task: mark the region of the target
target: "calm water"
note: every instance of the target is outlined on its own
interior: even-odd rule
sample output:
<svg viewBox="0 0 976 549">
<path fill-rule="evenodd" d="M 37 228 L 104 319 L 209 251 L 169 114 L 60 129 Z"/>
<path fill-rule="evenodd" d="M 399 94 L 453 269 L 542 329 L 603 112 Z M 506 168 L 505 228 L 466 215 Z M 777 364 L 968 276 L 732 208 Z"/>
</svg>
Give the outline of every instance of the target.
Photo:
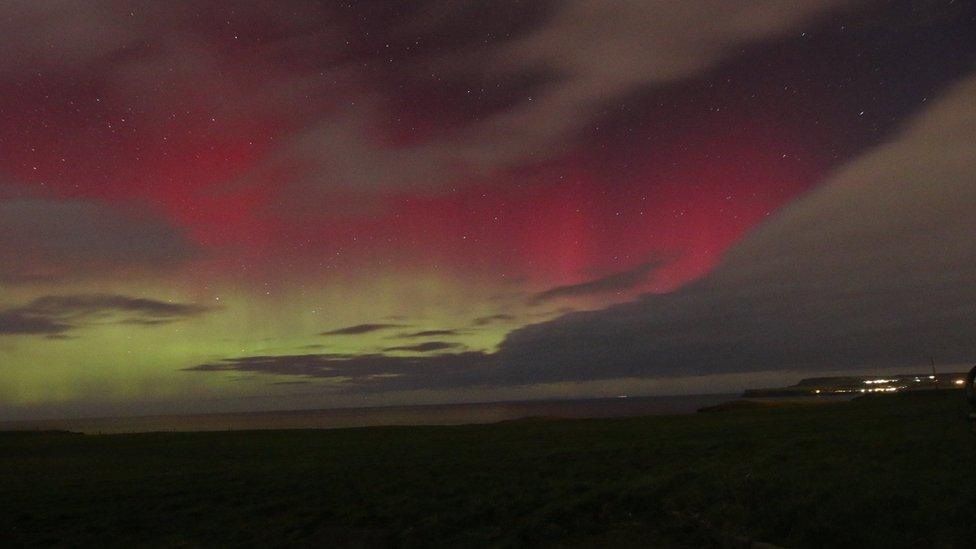
<svg viewBox="0 0 976 549">
<path fill-rule="evenodd" d="M 496 422 L 531 417 L 580 418 L 613 417 L 691 413 L 701 407 L 713 405 L 735 399 L 738 395 L 718 394 L 551 401 L 532 401 L 439 405 L 235 413 L 51 420 L 0 423 L 0 430 L 37 430 L 60 429 L 92 434 L 163 431 L 203 431 L 277 429 L 318 429 L 394 425 L 452 425 Z"/>
</svg>

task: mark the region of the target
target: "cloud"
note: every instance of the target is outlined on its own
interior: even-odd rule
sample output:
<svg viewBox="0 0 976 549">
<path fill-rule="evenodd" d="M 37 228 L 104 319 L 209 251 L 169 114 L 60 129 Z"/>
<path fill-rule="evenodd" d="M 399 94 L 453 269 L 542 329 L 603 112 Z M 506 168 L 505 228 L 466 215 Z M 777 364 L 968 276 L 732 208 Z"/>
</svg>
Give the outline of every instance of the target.
<svg viewBox="0 0 976 549">
<path fill-rule="evenodd" d="M 197 365 L 186 369 L 191 372 L 222 372 L 253 373 L 280 376 L 293 376 L 334 382 L 339 388 L 355 391 L 373 390 L 380 391 L 401 389 L 444 388 L 487 384 L 493 367 L 492 356 L 482 352 L 463 352 L 423 356 L 391 356 L 376 354 L 349 356 L 322 354 L 241 357 Z"/>
<path fill-rule="evenodd" d="M 414 345 L 396 346 L 385 348 L 384 351 L 396 351 L 419 352 L 423 353 L 443 350 L 460 347 L 463 345 L 456 343 L 441 341 L 430 341 Z"/>
<path fill-rule="evenodd" d="M 329 336 L 336 335 L 358 335 L 396 328 L 404 327 L 405 326 L 400 324 L 380 323 L 366 323 L 345 327 L 319 333 L 322 335 Z"/>
<path fill-rule="evenodd" d="M 631 269 L 609 275 L 605 277 L 577 284 L 556 287 L 533 295 L 529 300 L 529 305 L 537 305 L 558 298 L 583 296 L 615 292 L 621 292 L 633 289 L 645 281 L 649 274 L 665 264 L 660 261 L 645 262 Z"/>
<path fill-rule="evenodd" d="M 607 104 L 641 88 L 675 82 L 702 73 L 739 52 L 744 44 L 770 39 L 846 3 L 838 0 L 782 2 L 778 0 L 754 0 L 746 2 L 727 2 L 723 0 L 699 0 L 688 2 L 606 2 L 599 0 L 567 0 L 560 3 L 551 18 L 540 27 L 502 46 L 481 69 L 502 74 L 539 71 L 560 76 L 512 107 L 469 129 L 456 147 L 458 160 L 470 165 L 494 168 L 512 166 L 550 156 L 596 119 Z"/>
<path fill-rule="evenodd" d="M 472 324 L 476 326 L 483 326 L 498 322 L 503 322 L 515 320 L 516 317 L 512 315 L 502 313 L 504 314 L 497 314 L 480 317 L 473 320 Z"/>
<path fill-rule="evenodd" d="M 460 335 L 460 331 L 453 329 L 438 329 L 434 330 L 426 330 L 408 333 L 399 334 L 395 337 L 402 338 L 421 338 L 430 337 L 449 336 Z"/>
<path fill-rule="evenodd" d="M 364 64 L 388 65 L 389 58 L 367 59 L 360 64 L 331 66 L 328 71 L 336 81 L 356 82 L 356 89 L 341 106 L 321 113 L 288 139 L 266 164 L 267 174 L 295 173 L 289 189 L 300 198 L 286 203 L 290 209 L 306 206 L 309 193 L 324 193 L 331 198 L 323 204 L 336 214 L 376 206 L 376 194 L 439 192 L 492 174 L 548 160 L 579 142 L 584 130 L 604 115 L 606 105 L 636 92 L 697 76 L 740 53 L 745 45 L 774 39 L 849 2 L 842 0 L 752 0 L 745 2 L 702 0 L 683 2 L 606 2 L 598 0 L 565 0 L 553 3 L 547 17 L 538 17 L 539 6 L 523 5 L 509 20 L 533 21 L 507 38 L 432 48 L 437 54 L 412 56 L 402 60 L 406 68 L 379 76 L 361 69 Z M 392 120 L 400 120 L 403 84 L 409 89 L 468 89 L 460 101 L 458 120 L 430 137 L 398 144 L 385 137 Z M 430 5 L 408 24 L 385 32 L 392 42 L 405 37 L 443 46 L 444 36 L 468 26 L 467 36 L 490 35 L 491 18 L 480 13 L 478 21 L 464 20 L 472 11 L 457 9 L 454 2 Z M 469 98 L 480 86 L 460 84 L 479 81 L 484 97 L 502 97 L 505 101 L 488 107 Z M 399 84 L 395 96 L 387 91 L 391 79 Z M 442 12 L 461 14 L 443 18 Z"/>
<path fill-rule="evenodd" d="M 9 2 L 4 2 L 1 10 L 0 27 L 7 52 L 0 64 L 0 71 L 31 67 L 35 70 L 66 65 L 82 66 L 110 56 L 134 40 L 137 35 L 127 26 L 122 11 L 96 7 L 89 2 L 69 0 L 53 0 L 41 3 L 28 1 L 14 0 Z"/>
<path fill-rule="evenodd" d="M 605 115 L 606 105 L 644 89 L 695 77 L 740 54 L 746 45 L 776 39 L 849 3 L 845 0 L 632 2 L 565 0 L 550 2 L 492 2 L 427 1 L 391 8 L 375 2 L 341 7 L 327 3 L 255 2 L 229 10 L 220 5 L 204 7 L 183 3 L 117 3 L 56 0 L 49 2 L 7 2 L 0 4 L 0 29 L 10 52 L 0 64 L 0 74 L 32 79 L 38 71 L 58 76 L 84 74 L 106 89 L 153 104 L 162 104 L 183 93 L 222 120 L 250 111 L 290 128 L 257 169 L 241 175 L 236 186 L 271 185 L 282 191 L 268 207 L 335 216 L 375 207 L 392 193 L 438 192 L 524 165 L 546 161 L 581 141 L 584 130 Z M 435 122 L 436 132 L 413 131 L 418 113 Z M 233 31 L 238 48 L 223 44 Z M 207 28 L 215 20 L 226 33 Z M 408 140 L 390 135 L 411 134 Z"/>
<path fill-rule="evenodd" d="M 908 367 L 926 363 L 930 355 L 944 363 L 973 361 L 976 315 L 976 250 L 971 239 L 976 232 L 976 154 L 976 76 L 957 84 L 949 93 L 910 122 L 893 141 L 880 145 L 832 174 L 824 185 L 789 206 L 728 251 L 721 265 L 708 276 L 671 294 L 644 296 L 636 301 L 597 311 L 576 313 L 514 331 L 499 345 L 499 378 L 520 382 L 690 375 L 771 370 L 839 370 L 869 367 Z"/>
<path fill-rule="evenodd" d="M 34 335 L 61 336 L 73 327 L 70 325 L 50 318 L 27 315 L 15 310 L 0 311 L 0 335 Z"/>
<path fill-rule="evenodd" d="M 94 201 L 68 199 L 64 200 L 18 197 L 0 198 L 0 283 L 44 282 L 130 271 L 157 271 L 200 256 L 200 251 L 186 236 L 163 220 L 142 212 L 129 211 Z"/>
<path fill-rule="evenodd" d="M 154 326 L 193 318 L 208 312 L 213 308 L 191 304 L 177 303 L 110 294 L 80 294 L 76 295 L 55 295 L 40 297 L 22 306 L 0 310 L 0 335 L 42 335 L 51 338 L 64 338 L 73 330 L 97 324 L 133 324 L 145 326 Z"/>
</svg>

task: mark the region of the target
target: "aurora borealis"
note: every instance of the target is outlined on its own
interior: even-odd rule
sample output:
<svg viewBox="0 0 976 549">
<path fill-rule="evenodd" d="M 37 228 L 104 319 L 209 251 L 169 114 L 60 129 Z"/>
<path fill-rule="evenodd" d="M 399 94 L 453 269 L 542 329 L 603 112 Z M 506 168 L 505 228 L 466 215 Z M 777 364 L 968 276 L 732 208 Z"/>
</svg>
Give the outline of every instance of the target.
<svg viewBox="0 0 976 549">
<path fill-rule="evenodd" d="M 597 0 L 361 2 L 78 2 L 66 0 L 0 4 L 0 414 L 15 417 L 295 408 L 573 396 L 725 391 L 813 372 L 878 370 L 976 361 L 976 129 L 976 5 L 971 2 L 778 1 L 609 2 Z"/>
</svg>

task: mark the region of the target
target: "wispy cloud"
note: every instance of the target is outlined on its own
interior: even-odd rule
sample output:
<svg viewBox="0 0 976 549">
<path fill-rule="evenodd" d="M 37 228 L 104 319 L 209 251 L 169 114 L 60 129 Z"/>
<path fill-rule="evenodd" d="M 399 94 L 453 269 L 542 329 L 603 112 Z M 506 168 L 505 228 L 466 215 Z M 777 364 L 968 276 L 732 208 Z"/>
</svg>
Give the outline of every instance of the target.
<svg viewBox="0 0 976 549">
<path fill-rule="evenodd" d="M 329 336 L 338 335 L 360 335 L 379 331 L 405 327 L 406 326 L 401 324 L 381 323 L 364 323 L 345 327 L 323 332 L 319 335 Z"/>
<path fill-rule="evenodd" d="M 203 253 L 184 234 L 165 221 L 148 214 L 132 215 L 123 209 L 99 202 L 80 200 L 59 200 L 21 197 L 4 199 L 0 196 L 0 283 L 56 282 L 71 279 L 132 270 L 155 272 L 198 257 Z"/>
<path fill-rule="evenodd" d="M 77 294 L 73 295 L 56 295 L 40 297 L 23 306 L 0 310 L 0 335 L 42 335 L 52 338 L 65 338 L 70 331 L 87 326 L 106 323 L 151 326 L 166 324 L 199 316 L 213 308 L 192 304 L 178 303 L 111 294 Z"/>
<path fill-rule="evenodd" d="M 462 333 L 455 329 L 435 329 L 431 330 L 425 330 L 421 331 L 397 334 L 395 337 L 400 338 L 420 338 L 431 337 L 452 336 L 459 335 Z"/>
<path fill-rule="evenodd" d="M 450 349 L 464 346 L 462 344 L 442 341 L 431 341 L 414 345 L 394 346 L 385 348 L 384 351 L 394 351 L 419 352 L 423 353 Z"/>
<path fill-rule="evenodd" d="M 516 317 L 510 314 L 506 314 L 495 314 L 476 318 L 472 321 L 472 325 L 477 326 L 483 326 L 495 323 L 515 320 Z"/>
<path fill-rule="evenodd" d="M 186 369 L 191 372 L 232 372 L 319 379 L 349 390 L 394 390 L 399 389 L 444 388 L 492 383 L 490 373 L 493 369 L 493 356 L 485 353 L 472 351 L 466 352 L 417 356 L 392 356 L 380 354 L 370 354 L 354 356 L 341 356 L 326 354 L 239 357 L 197 365 Z"/>
<path fill-rule="evenodd" d="M 653 271 L 664 265 L 664 261 L 656 260 L 640 264 L 633 268 L 625 271 L 619 272 L 600 278 L 576 284 L 556 287 L 533 295 L 528 301 L 530 305 L 536 305 L 559 298 L 572 297 L 627 291 L 636 287 L 646 280 Z"/>
</svg>

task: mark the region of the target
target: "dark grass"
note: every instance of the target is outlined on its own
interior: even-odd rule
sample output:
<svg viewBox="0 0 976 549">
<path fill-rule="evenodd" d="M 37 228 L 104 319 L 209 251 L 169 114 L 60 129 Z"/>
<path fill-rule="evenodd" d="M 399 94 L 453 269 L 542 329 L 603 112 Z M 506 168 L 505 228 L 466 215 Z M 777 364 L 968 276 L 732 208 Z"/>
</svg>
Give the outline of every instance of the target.
<svg viewBox="0 0 976 549">
<path fill-rule="evenodd" d="M 228 545 L 461 546 L 577 545 L 588 546 L 733 546 L 755 540 L 796 547 L 976 547 L 976 440 L 965 420 L 968 408 L 959 392 L 917 396 L 883 396 L 846 403 L 739 410 L 683 416 L 588 420 L 530 420 L 480 426 L 376 428 L 324 431 L 270 431 L 87 436 L 61 433 L 0 436 L 0 545 L 224 546 Z"/>
</svg>

